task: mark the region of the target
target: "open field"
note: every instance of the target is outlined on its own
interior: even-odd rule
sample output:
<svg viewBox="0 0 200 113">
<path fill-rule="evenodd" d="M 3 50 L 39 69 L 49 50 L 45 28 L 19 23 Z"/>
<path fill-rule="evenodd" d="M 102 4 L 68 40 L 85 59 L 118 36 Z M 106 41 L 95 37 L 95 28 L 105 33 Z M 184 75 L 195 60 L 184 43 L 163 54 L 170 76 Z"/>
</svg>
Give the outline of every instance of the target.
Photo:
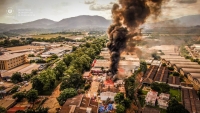
<svg viewBox="0 0 200 113">
<path fill-rule="evenodd" d="M 35 49 L 41 47 L 39 46 L 35 46 L 27 45 L 25 46 L 19 46 L 6 48 L 7 50 L 14 51 L 22 50 L 27 49 Z"/>
<path fill-rule="evenodd" d="M 31 35 L 32 38 L 45 38 L 46 39 L 55 38 L 59 36 L 67 38 L 73 39 L 77 37 L 83 37 L 83 35 L 79 35 L 75 36 L 71 34 L 47 34 L 41 35 L 43 34 L 39 35 Z"/>
<path fill-rule="evenodd" d="M 176 97 L 177 101 L 181 102 L 181 91 L 176 89 L 170 89 L 170 96 L 172 97 Z"/>
</svg>

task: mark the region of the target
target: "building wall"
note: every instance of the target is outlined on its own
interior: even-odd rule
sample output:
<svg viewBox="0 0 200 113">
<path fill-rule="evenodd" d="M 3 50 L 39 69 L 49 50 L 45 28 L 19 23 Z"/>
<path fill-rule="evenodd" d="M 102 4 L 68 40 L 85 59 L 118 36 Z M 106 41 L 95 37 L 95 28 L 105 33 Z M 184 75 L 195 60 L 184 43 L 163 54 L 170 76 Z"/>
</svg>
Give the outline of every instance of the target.
<svg viewBox="0 0 200 113">
<path fill-rule="evenodd" d="M 16 67 L 25 63 L 26 61 L 25 55 L 22 55 L 8 60 L 1 60 L 0 58 L 0 70 L 8 70 Z"/>
</svg>

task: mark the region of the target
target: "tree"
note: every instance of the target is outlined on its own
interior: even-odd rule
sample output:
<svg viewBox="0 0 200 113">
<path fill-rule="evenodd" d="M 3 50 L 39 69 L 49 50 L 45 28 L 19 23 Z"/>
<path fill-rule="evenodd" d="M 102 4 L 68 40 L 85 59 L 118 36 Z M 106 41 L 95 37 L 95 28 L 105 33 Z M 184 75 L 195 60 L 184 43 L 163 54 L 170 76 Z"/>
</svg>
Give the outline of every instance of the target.
<svg viewBox="0 0 200 113">
<path fill-rule="evenodd" d="M 162 63 L 162 66 L 165 67 L 167 66 L 166 63 Z"/>
<path fill-rule="evenodd" d="M 18 110 L 14 113 L 26 113 L 26 112 L 22 110 Z"/>
<path fill-rule="evenodd" d="M 26 97 L 26 94 L 23 92 L 17 92 L 19 93 L 15 93 L 12 97 L 14 99 L 18 98 L 17 99 L 16 101 L 19 102 Z"/>
<path fill-rule="evenodd" d="M 173 67 L 169 67 L 167 68 L 171 71 L 174 71 L 174 68 Z"/>
<path fill-rule="evenodd" d="M 35 57 L 35 55 L 33 54 L 29 54 L 28 57 Z"/>
<path fill-rule="evenodd" d="M 181 75 L 177 72 L 173 72 L 173 76 L 179 76 Z"/>
<path fill-rule="evenodd" d="M 125 111 L 125 107 L 123 105 L 119 104 L 117 104 L 116 109 L 116 113 L 124 113 Z"/>
<path fill-rule="evenodd" d="M 77 47 L 76 46 L 72 46 L 72 52 L 77 50 Z"/>
<path fill-rule="evenodd" d="M 176 99 L 172 98 L 169 103 L 169 106 L 167 108 L 167 113 L 188 113 L 190 112 L 186 109 L 185 109 L 183 105 L 179 103 Z"/>
<path fill-rule="evenodd" d="M 20 72 L 16 72 L 15 74 L 14 72 L 11 78 L 12 82 L 16 83 L 24 81 L 23 80 Z"/>
<path fill-rule="evenodd" d="M 168 93 L 170 89 L 170 86 L 168 84 L 164 83 L 159 83 L 155 82 L 151 84 L 151 89 L 155 91 L 164 93 Z"/>
<path fill-rule="evenodd" d="M 32 70 L 31 73 L 31 75 L 36 75 L 37 74 L 37 70 Z"/>
<path fill-rule="evenodd" d="M 72 74 L 68 76 L 67 76 L 64 78 L 62 84 L 61 82 L 60 90 L 64 90 L 66 88 L 75 88 L 76 89 L 84 85 L 85 84 L 85 80 L 83 78 L 81 74 Z"/>
<path fill-rule="evenodd" d="M 33 104 L 38 97 L 38 91 L 33 89 L 31 89 L 31 90 L 27 92 L 26 97 L 30 103 L 31 101 Z"/>
<path fill-rule="evenodd" d="M 58 63 L 54 69 L 54 70 L 56 77 L 57 80 L 59 80 L 61 79 L 59 78 L 64 76 L 64 72 L 66 69 L 67 68 L 65 63 L 62 61 L 58 62 Z"/>
<path fill-rule="evenodd" d="M 7 113 L 7 110 L 3 107 L 0 106 L 0 113 Z"/>
<path fill-rule="evenodd" d="M 197 92 L 197 94 L 200 100 L 200 88 Z"/>
<path fill-rule="evenodd" d="M 48 113 L 49 108 L 40 107 L 36 109 L 35 112 L 38 113 Z"/>
<path fill-rule="evenodd" d="M 55 54 L 54 54 L 50 57 L 53 59 L 57 59 L 59 57 Z"/>
<path fill-rule="evenodd" d="M 15 93 L 15 91 L 16 93 L 19 88 L 19 86 L 17 85 L 13 87 L 10 91 L 11 94 Z"/>
<path fill-rule="evenodd" d="M 50 69 L 49 69 L 42 71 L 39 75 L 39 76 L 33 78 L 32 81 L 33 85 L 32 83 L 32 88 L 38 90 L 39 94 L 40 93 L 43 91 L 48 91 L 55 86 L 55 80 L 56 80 L 54 71 Z"/>
<path fill-rule="evenodd" d="M 162 93 L 168 93 L 170 90 L 170 86 L 168 84 L 164 83 L 160 83 L 159 86 Z"/>
<path fill-rule="evenodd" d="M 42 82 L 39 78 L 38 76 L 36 77 L 35 77 L 31 80 L 32 84 L 32 88 L 36 90 L 40 93 L 43 91 L 44 84 Z"/>
<path fill-rule="evenodd" d="M 121 103 L 124 99 L 124 94 L 122 93 L 117 93 L 115 97 L 114 96 L 114 100 L 117 104 L 121 104 Z"/>
<path fill-rule="evenodd" d="M 67 88 L 62 91 L 57 99 L 57 100 L 61 106 L 62 106 L 67 99 L 70 98 L 75 97 L 73 96 L 77 95 L 77 93 L 76 89 L 72 88 Z"/>
<path fill-rule="evenodd" d="M 38 59 L 37 61 L 36 59 L 36 63 L 46 63 L 46 61 L 42 59 Z"/>
<path fill-rule="evenodd" d="M 73 59 L 73 55 L 72 57 L 73 54 L 67 54 L 63 59 L 63 60 L 68 67 Z"/>
<path fill-rule="evenodd" d="M 132 75 L 132 76 L 126 79 L 125 80 L 125 89 L 127 97 L 132 100 L 133 98 L 134 100 L 134 96 L 135 90 L 134 92 L 135 88 L 135 76 L 137 75 Z"/>
<path fill-rule="evenodd" d="M 124 100 L 124 104 L 125 108 L 130 108 L 131 102 L 132 101 L 128 98 L 125 98 Z"/>
<path fill-rule="evenodd" d="M 140 64 L 140 68 L 142 72 L 146 73 L 147 69 L 147 65 L 145 61 L 141 61 Z"/>
<path fill-rule="evenodd" d="M 160 91 L 159 83 L 155 82 L 151 84 L 151 89 L 158 92 Z"/>
<path fill-rule="evenodd" d="M 160 58 L 159 54 L 158 56 L 157 53 L 152 53 L 152 58 L 153 56 L 154 60 L 159 60 Z"/>
</svg>

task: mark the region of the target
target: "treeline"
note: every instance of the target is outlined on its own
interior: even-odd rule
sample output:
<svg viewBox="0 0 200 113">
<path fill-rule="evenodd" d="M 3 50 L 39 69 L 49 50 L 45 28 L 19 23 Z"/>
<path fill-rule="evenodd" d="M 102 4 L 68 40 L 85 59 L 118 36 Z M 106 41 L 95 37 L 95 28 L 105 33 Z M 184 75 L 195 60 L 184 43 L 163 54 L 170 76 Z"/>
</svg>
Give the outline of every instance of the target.
<svg viewBox="0 0 200 113">
<path fill-rule="evenodd" d="M 2 41 L 0 41 L 0 47 L 8 47 L 21 46 L 26 45 L 31 43 L 29 42 L 28 42 L 24 40 L 24 41 L 16 39 L 11 39 L 7 38 Z"/>
<path fill-rule="evenodd" d="M 76 49 L 73 53 L 69 54 L 66 55 L 63 60 L 64 61 L 67 68 L 61 84 L 60 89 L 62 91 L 60 95 L 57 99 L 60 105 L 63 105 L 67 98 L 69 98 L 72 96 L 68 97 L 67 95 L 69 90 L 75 89 L 75 91 L 81 92 L 85 90 L 83 89 L 87 89 L 88 85 L 84 83 L 86 82 L 85 81 L 82 77 L 82 73 L 83 75 L 84 71 L 89 71 L 91 67 L 91 64 L 94 59 L 96 55 L 100 54 L 100 52 L 102 48 L 105 44 L 107 42 L 103 39 L 96 39 L 91 43 L 87 43 L 80 46 L 80 48 Z M 73 93 L 76 94 L 76 92 Z"/>
<path fill-rule="evenodd" d="M 0 33 L 0 39 L 6 39 L 6 38 L 19 36 L 19 34 L 8 32 L 4 32 Z"/>
<path fill-rule="evenodd" d="M 61 32 L 51 33 L 43 34 L 41 35 L 54 34 L 67 34 L 78 35 L 82 35 L 82 32 L 72 32 L 68 31 L 70 32 Z"/>
<path fill-rule="evenodd" d="M 31 43 L 31 42 L 35 41 L 40 42 L 48 42 L 52 43 L 55 42 L 59 42 L 68 41 L 75 42 L 75 40 L 63 37 L 59 36 L 55 38 L 48 38 L 50 39 L 44 38 L 26 38 L 27 41 Z"/>
<path fill-rule="evenodd" d="M 32 88 L 38 91 L 39 94 L 44 94 L 44 92 L 48 92 L 53 90 L 51 89 L 54 89 L 58 82 L 62 82 L 60 88 L 61 92 L 62 91 L 60 95 L 57 99 L 61 106 L 65 102 L 67 98 L 71 97 L 85 90 L 87 86 L 86 84 L 85 86 L 85 81 L 82 76 L 85 70 L 86 71 L 90 70 L 92 61 L 94 60 L 95 56 L 99 54 L 102 48 L 105 44 L 106 43 L 105 39 L 95 39 L 92 43 L 88 43 L 80 45 L 80 47 L 75 49 L 72 53 L 65 55 L 62 61 L 58 62 L 54 69 L 49 69 L 42 71 L 39 75 L 34 77 L 32 80 Z M 72 93 L 69 93 L 74 95 L 70 96 L 69 95 L 68 91 Z M 76 91 L 77 92 L 72 92 L 72 91 Z"/>
<path fill-rule="evenodd" d="M 14 39 L 6 38 L 2 41 L 0 41 L 0 47 L 8 47 L 21 46 L 30 44 L 35 41 L 40 42 L 51 42 L 49 43 L 58 42 L 62 42 L 66 41 L 75 42 L 75 40 L 59 36 L 55 38 L 44 39 L 46 38 L 26 38 Z"/>
</svg>

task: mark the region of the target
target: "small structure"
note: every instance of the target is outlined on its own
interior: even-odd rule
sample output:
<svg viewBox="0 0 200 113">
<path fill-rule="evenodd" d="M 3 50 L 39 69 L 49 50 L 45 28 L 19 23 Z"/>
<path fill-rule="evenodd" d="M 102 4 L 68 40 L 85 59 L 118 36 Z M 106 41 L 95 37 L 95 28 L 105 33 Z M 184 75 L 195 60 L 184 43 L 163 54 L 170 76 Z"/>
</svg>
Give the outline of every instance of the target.
<svg viewBox="0 0 200 113">
<path fill-rule="evenodd" d="M 141 109 L 139 113 L 160 113 L 160 111 L 154 108 L 146 107 L 142 109 Z"/>
<path fill-rule="evenodd" d="M 46 42 L 32 42 L 31 44 L 34 46 L 50 46 L 50 43 Z"/>
<path fill-rule="evenodd" d="M 159 66 L 161 63 L 161 61 L 156 60 L 152 60 L 154 61 L 150 64 L 152 65 Z"/>
<path fill-rule="evenodd" d="M 170 94 L 161 93 L 159 96 L 158 100 L 158 104 L 160 108 L 165 109 L 167 109 L 168 105 L 169 97 L 170 99 Z"/>
<path fill-rule="evenodd" d="M 117 93 L 106 91 L 108 92 L 102 92 L 100 95 L 101 100 L 104 101 L 106 101 L 109 97 L 111 101 L 114 101 L 114 98 Z"/>
<path fill-rule="evenodd" d="M 191 68 L 193 69 L 189 68 L 182 68 L 181 67 L 180 72 L 182 75 L 187 75 L 189 73 L 200 73 L 200 69 L 195 69 Z"/>
<path fill-rule="evenodd" d="M 145 101 L 147 105 L 155 106 L 156 101 L 158 93 L 158 92 L 152 90 L 148 92 L 146 96 Z"/>
<path fill-rule="evenodd" d="M 83 95 L 78 95 L 74 97 L 66 100 L 65 104 L 63 105 L 59 113 L 98 113 L 98 102 L 95 101 L 90 98 L 88 98 Z"/>
</svg>

